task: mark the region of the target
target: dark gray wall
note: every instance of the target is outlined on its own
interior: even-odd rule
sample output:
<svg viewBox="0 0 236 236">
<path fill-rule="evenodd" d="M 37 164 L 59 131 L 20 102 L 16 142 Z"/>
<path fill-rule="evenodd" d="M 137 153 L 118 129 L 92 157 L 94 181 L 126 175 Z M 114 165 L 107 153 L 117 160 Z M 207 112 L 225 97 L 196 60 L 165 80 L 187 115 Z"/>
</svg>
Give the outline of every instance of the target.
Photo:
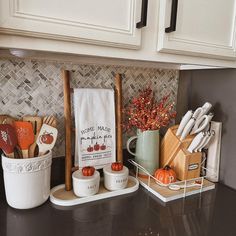
<svg viewBox="0 0 236 236">
<path fill-rule="evenodd" d="M 178 114 L 177 121 L 179 121 L 185 112 L 189 109 L 196 109 L 198 106 L 202 106 L 207 101 L 213 104 L 213 111 L 215 115 L 213 120 L 223 122 L 222 142 L 221 149 L 220 179 L 220 181 L 230 187 L 236 189 L 236 69 L 218 69 L 216 70 L 207 70 L 185 71 L 181 71 L 180 75 L 178 96 L 177 109 Z"/>
</svg>

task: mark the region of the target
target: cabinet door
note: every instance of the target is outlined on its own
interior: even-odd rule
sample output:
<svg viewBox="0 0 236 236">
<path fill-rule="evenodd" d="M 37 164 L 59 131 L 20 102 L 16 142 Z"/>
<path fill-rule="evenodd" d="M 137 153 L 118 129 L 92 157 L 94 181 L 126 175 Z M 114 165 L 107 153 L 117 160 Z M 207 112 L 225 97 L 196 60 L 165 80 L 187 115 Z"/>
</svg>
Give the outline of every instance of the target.
<svg viewBox="0 0 236 236">
<path fill-rule="evenodd" d="M 141 29 L 136 29 L 136 23 L 141 19 L 141 0 L 55 0 L 0 0 L 0 33 L 14 34 L 33 37 L 39 37 L 44 38 L 87 43 L 120 47 L 137 48 L 141 45 Z"/>
<path fill-rule="evenodd" d="M 165 29 L 170 26 L 172 4 L 176 0 L 160 0 L 159 32 L 158 33 L 158 45 L 157 47 L 158 51 L 180 54 L 193 55 L 216 58 L 227 59 L 235 59 L 235 4 L 236 0 L 181 0 L 177 1 L 176 31 L 166 33 Z"/>
</svg>

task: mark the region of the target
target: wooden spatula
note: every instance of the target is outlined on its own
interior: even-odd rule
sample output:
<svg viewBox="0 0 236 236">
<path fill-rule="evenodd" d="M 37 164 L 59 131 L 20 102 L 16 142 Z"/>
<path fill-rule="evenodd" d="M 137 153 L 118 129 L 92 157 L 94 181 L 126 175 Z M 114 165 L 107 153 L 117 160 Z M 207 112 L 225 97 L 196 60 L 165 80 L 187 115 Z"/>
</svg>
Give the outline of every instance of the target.
<svg viewBox="0 0 236 236">
<path fill-rule="evenodd" d="M 32 126 L 33 126 L 34 136 L 34 140 L 33 144 L 30 145 L 29 150 L 29 157 L 34 157 L 35 155 L 35 150 L 37 145 L 36 142 L 38 136 L 42 125 L 42 119 L 41 117 L 33 116 L 25 116 L 24 118 L 23 116 L 23 121 L 26 121 L 31 122 Z"/>
<path fill-rule="evenodd" d="M 7 124 L 0 124 L 0 147 L 3 151 L 7 157 L 14 158 L 14 149 L 17 144 L 17 139 L 15 130 L 11 125 Z"/>
<path fill-rule="evenodd" d="M 34 141 L 34 136 L 32 124 L 30 122 L 20 121 L 15 121 L 14 124 L 16 131 L 16 132 L 18 143 L 22 151 L 23 158 L 28 158 L 28 151 L 29 147 Z"/>
<path fill-rule="evenodd" d="M 52 149 L 54 146 L 57 138 L 58 130 L 55 128 L 46 124 L 43 124 L 41 128 L 40 132 L 37 139 L 37 144 L 39 148 L 39 156 L 43 155 L 44 154 L 48 151 Z"/>
</svg>

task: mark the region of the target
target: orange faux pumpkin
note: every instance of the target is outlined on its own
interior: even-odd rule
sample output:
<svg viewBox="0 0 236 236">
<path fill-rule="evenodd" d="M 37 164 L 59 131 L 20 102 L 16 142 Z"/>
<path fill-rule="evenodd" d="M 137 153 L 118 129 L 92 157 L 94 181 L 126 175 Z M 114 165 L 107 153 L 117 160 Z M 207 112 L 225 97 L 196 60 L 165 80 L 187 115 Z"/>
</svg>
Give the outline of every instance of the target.
<svg viewBox="0 0 236 236">
<path fill-rule="evenodd" d="M 175 182 L 176 182 L 176 173 L 172 170 L 170 166 L 169 167 L 168 165 L 163 168 L 156 170 L 155 174 L 154 175 L 155 178 L 159 181 L 164 184 L 169 184 Z"/>
</svg>

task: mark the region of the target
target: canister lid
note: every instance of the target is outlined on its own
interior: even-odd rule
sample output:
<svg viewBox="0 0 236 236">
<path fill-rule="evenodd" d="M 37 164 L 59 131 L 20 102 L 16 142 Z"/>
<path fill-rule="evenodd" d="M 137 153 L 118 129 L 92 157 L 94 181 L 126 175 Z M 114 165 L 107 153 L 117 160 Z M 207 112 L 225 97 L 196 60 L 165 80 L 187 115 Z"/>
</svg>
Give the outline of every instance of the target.
<svg viewBox="0 0 236 236">
<path fill-rule="evenodd" d="M 78 170 L 76 171 L 72 174 L 72 178 L 77 179 L 83 181 L 88 181 L 99 178 L 100 177 L 100 173 L 99 172 L 95 170 L 94 175 L 90 176 L 85 176 L 82 174 L 82 170 Z"/>
<path fill-rule="evenodd" d="M 103 168 L 104 173 L 106 173 L 112 175 L 128 175 L 128 168 L 125 166 L 122 167 L 124 168 L 120 171 L 113 171 L 111 168 L 111 164 L 107 165 Z"/>
</svg>

